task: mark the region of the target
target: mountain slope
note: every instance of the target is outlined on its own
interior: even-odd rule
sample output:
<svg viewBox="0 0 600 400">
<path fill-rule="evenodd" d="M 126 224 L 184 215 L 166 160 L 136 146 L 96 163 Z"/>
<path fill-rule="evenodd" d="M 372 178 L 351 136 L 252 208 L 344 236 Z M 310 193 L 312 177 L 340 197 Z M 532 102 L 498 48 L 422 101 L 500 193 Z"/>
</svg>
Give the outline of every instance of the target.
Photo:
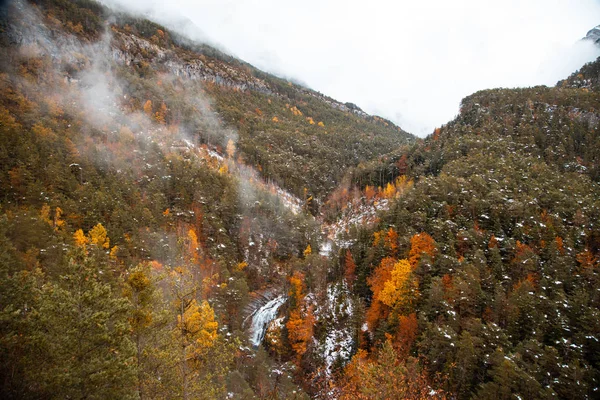
<svg viewBox="0 0 600 400">
<path fill-rule="evenodd" d="M 463 100 L 460 115 L 424 140 L 416 140 L 388 121 L 366 115 L 360 109 L 264 73 L 217 50 L 190 42 L 147 20 L 111 11 L 90 0 L 15 1 L 2 11 L 0 38 L 0 210 L 0 391 L 2 398 L 346 398 L 595 398 L 600 386 L 599 306 L 600 212 L 600 95 L 598 85 L 598 59 L 553 88 L 495 89 L 477 92 Z M 329 226 L 310 215 L 324 209 Z M 342 234 L 330 243 L 323 236 Z"/>
<path fill-rule="evenodd" d="M 46 17 L 47 35 L 58 41 L 79 38 L 96 43 L 104 43 L 103 52 L 116 64 L 112 67 L 121 84 L 120 91 L 129 98 L 119 100 L 120 106 L 130 112 L 141 111 L 147 100 L 151 101 L 151 114 L 160 113 L 164 123 L 204 142 L 224 149 L 229 139 L 237 143 L 238 154 L 245 162 L 258 168 L 264 177 L 274 180 L 299 196 L 308 195 L 320 200 L 338 184 L 344 169 L 375 158 L 401 143 L 413 141 L 413 137 L 388 121 L 367 115 L 354 105 L 346 105 L 313 91 L 264 73 L 249 65 L 208 46 L 196 44 L 146 20 L 133 18 L 124 14 L 115 14 L 93 2 L 37 1 Z M 230 132 L 226 135 L 213 132 L 198 121 L 198 109 L 214 111 Z M 81 71 L 68 61 L 62 65 L 64 75 L 77 80 Z M 27 30 L 12 42 L 34 40 L 43 46 L 47 39 L 37 38 Z M 64 28 L 71 30 L 72 38 L 61 38 Z M 200 103 L 188 100 L 193 97 L 208 99 Z M 49 49 L 51 57 L 58 56 Z"/>
<path fill-rule="evenodd" d="M 595 61 L 555 88 L 501 89 L 481 91 L 463 99 L 460 115 L 426 139 L 374 168 L 392 179 L 401 172 L 416 180 L 414 186 L 401 192 L 373 228 L 359 232 L 343 263 L 352 265 L 352 293 L 363 299 L 365 306 L 366 333 L 354 337 L 359 348 L 373 351 L 372 365 L 385 365 L 376 353 L 384 351 L 386 340 L 396 347 L 397 362 L 410 364 L 407 355 L 417 357 L 428 375 L 444 377 L 437 386 L 460 398 L 594 398 L 600 384 L 597 333 L 600 246 L 598 166 L 600 94 L 593 85 L 580 86 L 594 78 L 600 61 Z M 360 384 L 352 367 L 360 359 L 354 359 L 347 368 L 342 397 L 359 395 L 386 383 L 374 374 L 375 386 Z M 409 259 L 415 289 L 411 292 L 392 275 L 402 259 Z M 377 186 L 377 172 L 354 175 L 354 182 Z M 403 293 L 399 300 L 390 300 L 386 287 L 400 284 L 396 293 Z"/>
</svg>

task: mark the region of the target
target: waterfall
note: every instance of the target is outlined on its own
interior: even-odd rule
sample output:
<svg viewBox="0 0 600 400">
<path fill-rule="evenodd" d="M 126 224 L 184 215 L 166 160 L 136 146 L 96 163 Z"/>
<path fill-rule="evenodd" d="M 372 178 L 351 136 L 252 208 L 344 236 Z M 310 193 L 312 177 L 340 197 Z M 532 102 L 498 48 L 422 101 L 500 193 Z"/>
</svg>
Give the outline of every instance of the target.
<svg viewBox="0 0 600 400">
<path fill-rule="evenodd" d="M 261 344 L 269 324 L 277 315 L 278 310 L 280 307 L 286 300 L 285 296 L 281 295 L 271 300 L 254 312 L 251 316 L 251 324 L 249 330 L 249 339 L 252 346 L 257 347 Z"/>
</svg>

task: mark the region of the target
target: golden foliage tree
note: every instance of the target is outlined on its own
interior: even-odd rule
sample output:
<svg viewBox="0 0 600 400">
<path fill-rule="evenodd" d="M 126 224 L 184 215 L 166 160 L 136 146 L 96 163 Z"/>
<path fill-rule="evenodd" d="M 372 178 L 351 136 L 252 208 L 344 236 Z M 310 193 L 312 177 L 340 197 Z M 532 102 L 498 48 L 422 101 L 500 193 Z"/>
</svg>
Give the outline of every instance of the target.
<svg viewBox="0 0 600 400">
<path fill-rule="evenodd" d="M 298 363 L 306 351 L 308 343 L 313 335 L 315 319 L 312 308 L 310 306 L 303 318 L 300 309 L 296 309 L 290 312 L 290 317 L 286 325 L 288 332 L 288 340 L 296 355 Z"/>
<path fill-rule="evenodd" d="M 88 239 L 85 235 L 82 229 L 80 229 L 75 232 L 73 236 L 75 243 L 77 247 L 85 247 L 88 243 Z"/>
<path fill-rule="evenodd" d="M 383 286 L 374 297 L 384 304 L 394 309 L 402 309 L 412 304 L 418 293 L 418 280 L 413 276 L 411 266 L 407 259 L 402 259 L 394 264 L 389 277 L 383 284 Z"/>
<path fill-rule="evenodd" d="M 94 245 L 101 249 L 108 249 L 110 246 L 110 240 L 107 234 L 106 230 L 100 222 L 90 230 L 86 236 L 81 228 L 76 231 L 73 236 L 76 246 L 83 248 L 89 244 Z"/>
<path fill-rule="evenodd" d="M 214 311 L 207 301 L 197 302 L 199 294 L 199 284 L 194 276 L 187 268 L 177 267 L 172 270 L 170 274 L 171 291 L 174 297 L 174 304 L 177 316 L 176 325 L 171 333 L 175 344 L 178 348 L 174 362 L 177 369 L 177 386 L 182 398 L 190 398 L 197 389 L 198 379 L 201 374 L 203 365 L 208 362 L 207 355 L 218 339 L 218 324 L 215 319 Z"/>
<path fill-rule="evenodd" d="M 289 279 L 290 285 L 289 295 L 290 303 L 290 313 L 286 326 L 288 333 L 288 341 L 295 353 L 297 362 L 299 362 L 306 351 L 308 343 L 312 337 L 315 319 L 311 306 L 303 314 L 304 286 L 304 275 L 299 272 L 295 272 L 293 276 Z"/>
<path fill-rule="evenodd" d="M 380 265 L 376 268 L 371 276 L 366 280 L 373 293 L 373 299 L 369 308 L 366 314 L 366 321 L 370 329 L 372 330 L 376 327 L 379 320 L 383 315 L 385 311 L 382 306 L 383 304 L 380 298 L 380 294 L 383 290 L 387 281 L 391 278 L 391 273 L 396 260 L 390 257 L 386 257 L 381 261 Z"/>
<path fill-rule="evenodd" d="M 306 257 L 312 254 L 312 250 L 310 245 L 309 243 L 303 253 L 304 257 Z"/>
<path fill-rule="evenodd" d="M 200 357 L 213 345 L 218 336 L 217 332 L 218 324 L 215 320 L 214 311 L 207 301 L 203 301 L 199 304 L 194 298 L 186 308 L 183 315 L 178 315 L 178 327 L 184 337 L 185 342 L 189 346 L 189 350 L 188 354 L 190 358 Z"/>
<path fill-rule="evenodd" d="M 154 120 L 160 124 L 165 124 L 166 120 L 167 111 L 168 111 L 166 104 L 163 102 L 160 107 L 158 111 L 154 114 Z M 151 108 L 150 111 L 151 113 Z"/>
<path fill-rule="evenodd" d="M 110 240 L 107 234 L 106 230 L 101 223 L 99 223 L 91 229 L 88 233 L 89 240 L 90 244 L 96 245 L 100 248 L 108 249 L 110 245 Z"/>
</svg>

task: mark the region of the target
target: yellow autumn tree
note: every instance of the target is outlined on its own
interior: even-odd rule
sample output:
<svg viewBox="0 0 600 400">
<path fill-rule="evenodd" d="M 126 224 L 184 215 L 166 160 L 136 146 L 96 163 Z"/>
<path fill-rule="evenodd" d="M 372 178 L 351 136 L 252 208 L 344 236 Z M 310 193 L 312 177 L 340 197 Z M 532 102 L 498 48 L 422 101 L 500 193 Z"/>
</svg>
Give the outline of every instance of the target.
<svg viewBox="0 0 600 400">
<path fill-rule="evenodd" d="M 309 243 L 303 253 L 304 257 L 306 257 L 312 254 L 312 250 L 310 245 Z"/>
<path fill-rule="evenodd" d="M 388 199 L 394 198 L 396 193 L 396 189 L 394 185 L 392 183 L 388 183 L 385 188 L 382 192 L 382 197 Z"/>
<path fill-rule="evenodd" d="M 62 219 L 61 219 L 63 212 L 63 211 L 60 207 L 56 207 L 53 219 L 53 225 L 55 230 L 59 230 L 60 228 L 64 227 L 65 223 L 66 222 Z"/>
<path fill-rule="evenodd" d="M 100 248 L 108 249 L 110 246 L 110 240 L 108 236 L 106 230 L 101 223 L 99 223 L 91 229 L 88 233 L 89 243 L 97 246 Z"/>
<path fill-rule="evenodd" d="M 200 398 L 193 394 L 202 390 L 200 378 L 205 375 L 205 366 L 211 362 L 210 357 L 215 356 L 212 352 L 220 342 L 220 338 L 218 334 L 218 324 L 215 319 L 214 311 L 207 301 L 199 302 L 201 287 L 195 273 L 184 266 L 180 266 L 172 269 L 168 276 L 168 282 L 173 298 L 173 304 L 176 315 L 175 325 L 171 331 L 172 344 L 176 349 L 172 354 L 173 360 L 175 389 L 177 393 L 176 397 L 185 399 Z"/>
<path fill-rule="evenodd" d="M 402 176 L 397 177 L 395 181 L 396 193 L 397 196 L 404 193 L 406 190 L 410 189 L 414 185 L 414 181 L 413 180 L 408 178 L 404 175 L 400 175 Z"/>
<path fill-rule="evenodd" d="M 88 243 L 88 239 L 85 235 L 82 229 L 78 229 L 73 235 L 75 243 L 77 247 L 85 247 Z"/>
<path fill-rule="evenodd" d="M 401 259 L 393 265 L 389 279 L 384 282 L 383 287 L 377 294 L 376 299 L 393 309 L 400 310 L 412 304 L 418 293 L 418 281 L 413 275 L 410 263 L 405 259 Z"/>
<path fill-rule="evenodd" d="M 44 204 L 40 212 L 40 216 L 42 220 L 51 225 L 52 223 L 51 219 L 50 218 L 50 206 L 46 204 Z"/>
<path fill-rule="evenodd" d="M 187 353 L 189 357 L 198 357 L 203 355 L 209 348 L 213 346 L 218 336 L 217 330 L 219 325 L 215 320 L 214 311 L 207 301 L 202 301 L 199 305 L 195 299 L 192 299 L 182 316 L 178 314 L 178 328 L 183 335 L 184 341 L 189 348 Z"/>
<path fill-rule="evenodd" d="M 385 230 L 380 230 L 382 231 L 377 231 L 373 233 L 373 237 L 374 237 L 373 241 L 372 246 L 375 247 L 379 246 L 383 241 L 384 236 L 385 238 Z"/>
<path fill-rule="evenodd" d="M 41 219 L 53 227 L 56 232 L 65 225 L 65 221 L 61 219 L 63 212 L 61 208 L 57 207 L 56 206 L 54 214 L 51 218 L 51 208 L 46 203 L 41 210 L 40 215 Z"/>
</svg>

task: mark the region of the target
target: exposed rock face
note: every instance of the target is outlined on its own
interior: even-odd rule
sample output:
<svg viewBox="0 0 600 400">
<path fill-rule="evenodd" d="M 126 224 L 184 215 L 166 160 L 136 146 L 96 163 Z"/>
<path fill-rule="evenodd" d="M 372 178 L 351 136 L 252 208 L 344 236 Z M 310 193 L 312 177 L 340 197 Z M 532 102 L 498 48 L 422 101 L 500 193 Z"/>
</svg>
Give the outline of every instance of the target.
<svg viewBox="0 0 600 400">
<path fill-rule="evenodd" d="M 243 91 L 250 90 L 277 96 L 282 96 L 264 81 L 241 69 L 234 68 L 230 65 L 218 60 L 203 61 L 202 57 L 184 60 L 174 53 L 135 35 L 129 35 L 114 31 L 114 36 L 112 53 L 114 61 L 127 64 L 140 63 L 142 59 L 132 54 L 146 54 L 148 59 L 157 67 L 182 79 L 199 80 L 213 83 L 230 88 Z M 314 97 L 334 108 L 342 111 L 352 113 L 363 118 L 371 117 L 357 106 L 351 103 L 344 104 L 312 90 L 299 87 L 296 89 L 305 94 Z"/>
<path fill-rule="evenodd" d="M 248 90 L 253 90 L 264 93 L 272 94 L 273 92 L 265 82 L 219 61 L 213 61 L 207 64 L 199 58 L 184 61 L 174 53 L 144 39 L 131 35 L 115 32 L 112 52 L 114 61 L 127 64 L 139 63 L 143 60 L 136 54 L 145 54 L 145 62 L 150 62 L 160 69 L 183 79 L 199 80 L 209 82 L 243 91 Z"/>
<path fill-rule="evenodd" d="M 46 54 L 57 64 L 65 61 L 77 64 L 85 63 L 85 59 L 78 59 L 74 56 L 82 53 L 89 57 L 107 52 L 113 61 L 120 64 L 131 65 L 151 64 L 154 69 L 185 79 L 205 81 L 236 90 L 245 91 L 249 90 L 280 97 L 284 96 L 268 83 L 252 74 L 251 70 L 242 67 L 235 67 L 225 62 L 198 54 L 180 54 L 170 49 L 165 48 L 144 38 L 106 26 L 106 30 L 101 40 L 84 48 L 81 41 L 73 36 L 38 23 L 43 18 L 40 13 L 19 0 L 14 3 L 22 18 L 10 20 L 8 27 L 2 27 L 7 33 L 4 39 L 13 45 L 28 46 L 41 54 Z M 295 90 L 318 99 L 333 108 L 364 118 L 373 118 L 353 103 L 342 103 L 315 91 L 299 86 L 294 86 Z M 73 77 L 65 77 L 70 81 Z M 596 29 L 600 38 L 600 31 Z"/>
</svg>

